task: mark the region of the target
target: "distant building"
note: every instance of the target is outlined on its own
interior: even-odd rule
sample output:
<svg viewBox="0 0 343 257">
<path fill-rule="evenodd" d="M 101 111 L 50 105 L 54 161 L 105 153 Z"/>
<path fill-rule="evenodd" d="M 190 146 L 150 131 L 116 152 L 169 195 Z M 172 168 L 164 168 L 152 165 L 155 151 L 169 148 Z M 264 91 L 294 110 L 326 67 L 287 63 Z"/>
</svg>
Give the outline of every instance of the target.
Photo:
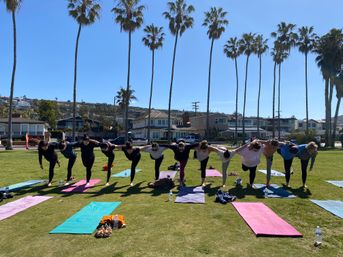
<svg viewBox="0 0 343 257">
<path fill-rule="evenodd" d="M 23 100 L 18 100 L 15 105 L 15 109 L 22 110 L 26 110 L 31 108 L 31 104 L 27 101 Z"/>
<path fill-rule="evenodd" d="M 167 139 L 168 131 L 168 115 L 164 112 L 156 110 L 151 110 L 150 129 L 150 138 L 153 140 L 160 140 Z M 192 127 L 188 126 L 176 125 L 183 122 L 179 122 L 175 117 L 171 117 L 171 123 L 170 121 L 171 129 L 171 138 L 176 139 L 184 137 L 191 133 L 195 133 L 198 131 Z M 133 121 L 131 132 L 133 133 L 135 137 L 139 137 L 146 138 L 148 137 L 148 114 L 146 114 L 134 120 Z"/>
<path fill-rule="evenodd" d="M 48 125 L 43 121 L 34 120 L 22 118 L 12 118 L 12 124 L 13 138 L 19 138 L 26 135 L 27 132 L 30 136 L 44 136 L 44 134 L 48 129 Z M 7 136 L 8 130 L 8 120 L 7 118 L 5 119 L 0 119 L 0 136 Z"/>
<path fill-rule="evenodd" d="M 309 130 L 313 130 L 316 135 L 324 135 L 325 133 L 325 121 L 310 119 L 309 120 Z M 302 120 L 298 120 L 297 128 L 297 131 L 301 132 L 305 132 L 306 130 L 306 123 L 307 125 L 306 119 Z M 338 128 L 339 130 L 339 127 Z"/>
<path fill-rule="evenodd" d="M 94 132 L 101 132 L 103 129 L 100 122 L 95 120 L 89 119 L 84 119 L 80 116 L 76 116 L 75 119 L 76 127 L 76 131 L 82 131 L 87 132 L 87 130 Z M 61 119 L 57 121 L 57 128 L 58 130 L 69 131 L 73 129 L 73 119 L 72 117 L 64 119 Z"/>
<path fill-rule="evenodd" d="M 217 113 L 210 113 L 209 118 L 209 128 L 212 129 L 216 129 L 219 131 L 224 131 L 228 129 L 228 127 L 229 115 Z M 204 136 L 206 131 L 206 127 L 207 117 L 206 115 L 198 115 L 200 116 L 196 116 L 190 117 L 190 121 L 191 125 L 200 135 Z"/>
</svg>

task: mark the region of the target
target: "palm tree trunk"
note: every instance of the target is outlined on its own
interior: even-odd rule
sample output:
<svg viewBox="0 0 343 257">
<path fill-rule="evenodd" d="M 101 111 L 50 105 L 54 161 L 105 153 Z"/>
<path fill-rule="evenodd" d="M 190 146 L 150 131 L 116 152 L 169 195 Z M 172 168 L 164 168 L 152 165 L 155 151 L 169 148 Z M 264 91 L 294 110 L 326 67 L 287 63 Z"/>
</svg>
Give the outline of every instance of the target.
<svg viewBox="0 0 343 257">
<path fill-rule="evenodd" d="M 209 125 L 209 113 L 210 95 L 211 78 L 211 74 L 212 58 L 213 47 L 214 43 L 214 39 L 212 39 L 211 42 L 210 52 L 209 63 L 208 84 L 207 101 L 207 106 L 206 123 L 206 134 L 207 140 L 210 136 Z"/>
<path fill-rule="evenodd" d="M 332 141 L 332 136 L 331 138 L 332 132 L 332 101 L 334 85 L 333 79 L 330 79 L 330 82 L 329 97 L 328 109 L 329 113 L 329 144 L 332 148 L 334 145 L 334 141 Z"/>
<path fill-rule="evenodd" d="M 260 130 L 259 132 L 260 122 L 259 114 L 260 108 L 260 101 L 261 85 L 261 79 L 262 73 L 261 75 L 262 68 L 262 64 L 261 55 L 259 55 L 259 86 L 258 95 L 257 112 L 257 136 L 259 139 L 260 135 Z"/>
<path fill-rule="evenodd" d="M 274 63 L 273 83 L 273 97 L 272 114 L 272 136 L 274 140 L 275 137 L 275 92 L 276 76 L 276 67 L 277 63 L 275 62 Z"/>
<path fill-rule="evenodd" d="M 243 111 L 243 118 L 242 122 L 243 134 L 242 132 L 243 136 L 242 143 L 245 144 L 245 115 L 246 99 L 247 83 L 248 70 L 249 56 L 248 54 L 247 56 L 246 63 L 245 80 L 244 96 Z"/>
<path fill-rule="evenodd" d="M 327 148 L 329 145 L 329 110 L 328 112 L 329 106 L 328 107 L 329 103 L 329 78 L 326 78 L 325 81 L 325 117 L 326 122 L 325 125 L 325 147 Z"/>
<path fill-rule="evenodd" d="M 129 31 L 129 37 L 128 54 L 128 66 L 127 83 L 127 87 L 126 89 L 128 93 L 130 86 L 130 69 L 131 51 L 131 31 Z M 128 140 L 128 118 L 129 100 L 131 99 L 125 99 L 125 140 Z"/>
<path fill-rule="evenodd" d="M 75 51 L 74 70 L 74 76 L 73 95 L 73 119 L 72 132 L 72 136 L 74 142 L 75 140 L 76 122 L 76 105 L 77 79 L 77 68 L 78 56 L 78 52 L 79 40 L 82 26 L 79 24 L 78 32 L 77 35 Z"/>
<path fill-rule="evenodd" d="M 278 69 L 279 69 L 278 72 L 278 140 L 280 140 L 281 136 L 281 128 L 280 111 L 280 103 L 281 99 L 280 94 L 281 96 L 281 64 L 280 62 Z"/>
<path fill-rule="evenodd" d="M 306 100 L 306 135 L 310 134 L 309 133 L 309 122 L 308 105 L 308 83 L 307 66 L 307 52 L 305 52 L 305 84 Z"/>
<path fill-rule="evenodd" d="M 334 120 L 332 133 L 332 137 L 333 147 L 334 145 L 334 144 L 336 136 L 336 132 L 337 122 L 339 111 L 341 99 L 341 95 L 339 95 L 338 94 L 337 99 L 336 107 Z"/>
<path fill-rule="evenodd" d="M 179 32 L 177 29 L 176 33 L 174 45 L 173 57 L 172 64 L 171 80 L 170 85 L 169 99 L 168 110 L 168 136 L 167 134 L 168 143 L 172 142 L 171 141 L 171 106 L 172 90 L 174 74 L 174 70 L 176 54 L 177 43 L 178 39 Z"/>
<path fill-rule="evenodd" d="M 148 143 L 150 143 L 150 134 L 151 118 L 151 108 L 152 96 L 153 90 L 154 74 L 154 50 L 152 50 L 152 74 L 151 79 L 150 96 L 149 102 L 148 119 L 148 136 L 147 134 Z"/>
<path fill-rule="evenodd" d="M 237 144 L 238 128 L 238 92 L 239 88 L 238 71 L 237 58 L 235 58 L 235 63 L 236 79 L 236 101 L 235 118 L 235 141 L 234 139 L 235 145 Z"/>
<path fill-rule="evenodd" d="M 9 104 L 9 108 L 8 127 L 8 138 L 6 146 L 6 150 L 13 150 L 12 128 L 12 107 L 13 103 L 14 85 L 15 81 L 16 65 L 16 24 L 15 11 L 12 11 L 13 34 L 13 43 L 14 57 L 12 73 L 11 82 L 10 95 Z"/>
</svg>

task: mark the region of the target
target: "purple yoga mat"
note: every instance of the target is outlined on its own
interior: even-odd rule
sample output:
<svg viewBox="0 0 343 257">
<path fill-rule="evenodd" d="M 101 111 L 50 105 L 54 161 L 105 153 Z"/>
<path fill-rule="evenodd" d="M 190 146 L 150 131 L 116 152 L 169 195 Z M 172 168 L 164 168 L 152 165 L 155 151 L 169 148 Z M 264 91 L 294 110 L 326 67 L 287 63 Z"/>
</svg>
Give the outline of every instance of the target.
<svg viewBox="0 0 343 257">
<path fill-rule="evenodd" d="M 222 177 L 222 175 L 218 170 L 214 169 L 206 169 L 206 177 Z"/>
<path fill-rule="evenodd" d="M 177 171 L 161 171 L 159 177 L 159 179 L 168 178 L 168 176 L 172 179 L 174 179 L 175 175 L 176 175 Z"/>
<path fill-rule="evenodd" d="M 83 192 L 87 191 L 87 190 L 95 185 L 101 181 L 100 179 L 91 179 L 89 183 L 89 186 L 86 187 L 86 180 L 82 180 L 72 185 L 71 185 L 65 189 L 60 192 Z"/>
<path fill-rule="evenodd" d="M 27 196 L 12 202 L 0 206 L 0 221 L 12 216 L 16 214 L 40 203 L 50 199 L 53 196 Z"/>
</svg>

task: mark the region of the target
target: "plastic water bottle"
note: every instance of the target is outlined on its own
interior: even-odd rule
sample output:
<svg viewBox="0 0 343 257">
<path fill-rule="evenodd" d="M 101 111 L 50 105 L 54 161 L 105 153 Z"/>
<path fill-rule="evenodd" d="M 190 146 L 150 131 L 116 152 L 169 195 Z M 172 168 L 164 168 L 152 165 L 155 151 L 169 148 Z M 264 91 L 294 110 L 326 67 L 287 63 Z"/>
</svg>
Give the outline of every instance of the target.
<svg viewBox="0 0 343 257">
<path fill-rule="evenodd" d="M 113 228 L 114 230 L 119 228 L 118 215 L 115 215 L 114 219 L 114 223 Z"/>
<path fill-rule="evenodd" d="M 173 200 L 173 194 L 172 190 L 170 190 L 169 195 L 169 202 L 172 202 Z"/>
<path fill-rule="evenodd" d="M 264 190 L 263 189 L 264 194 L 264 198 L 268 198 L 268 190 L 266 186 Z"/>
<path fill-rule="evenodd" d="M 322 243 L 322 234 L 321 229 L 318 225 L 315 230 L 315 246 L 320 246 Z"/>
<path fill-rule="evenodd" d="M 239 176 L 236 180 L 236 184 L 237 186 L 242 185 L 242 180 Z"/>
</svg>

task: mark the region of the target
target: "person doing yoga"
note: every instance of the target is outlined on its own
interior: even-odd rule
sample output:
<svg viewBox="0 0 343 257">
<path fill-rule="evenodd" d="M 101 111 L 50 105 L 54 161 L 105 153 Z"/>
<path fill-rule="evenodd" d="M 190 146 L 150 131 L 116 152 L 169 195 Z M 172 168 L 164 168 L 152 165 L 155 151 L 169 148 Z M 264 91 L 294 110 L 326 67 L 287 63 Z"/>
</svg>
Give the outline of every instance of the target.
<svg viewBox="0 0 343 257">
<path fill-rule="evenodd" d="M 110 176 L 111 178 L 112 165 L 114 161 L 115 157 L 114 150 L 116 147 L 116 145 L 109 143 L 111 142 L 106 142 L 104 143 L 100 143 L 100 145 L 99 145 L 102 152 L 108 159 L 107 164 L 107 177 L 105 186 L 108 186 L 109 184 Z"/>
<path fill-rule="evenodd" d="M 60 142 L 58 146 L 63 156 L 68 159 L 67 173 L 67 177 L 65 185 L 69 185 L 71 180 L 72 180 L 72 169 L 74 165 L 77 158 L 77 156 L 74 150 L 75 143 L 71 143 L 63 140 L 63 141 Z"/>
<path fill-rule="evenodd" d="M 164 157 L 163 152 L 168 148 L 159 145 L 158 143 L 154 142 L 152 144 L 141 148 L 141 150 L 146 152 L 150 154 L 150 158 L 155 161 L 155 180 L 156 182 L 159 178 L 160 172 L 160 166 L 162 162 Z"/>
<path fill-rule="evenodd" d="M 38 145 L 38 156 L 39 160 L 40 168 L 43 169 L 42 157 L 44 156 L 44 157 L 49 163 L 49 178 L 47 184 L 49 186 L 53 185 L 52 184 L 52 180 L 54 176 L 54 169 L 56 164 L 60 165 L 58 158 L 58 156 L 55 150 L 57 147 L 57 145 L 53 143 L 49 143 L 45 141 L 40 141 Z"/>
</svg>

